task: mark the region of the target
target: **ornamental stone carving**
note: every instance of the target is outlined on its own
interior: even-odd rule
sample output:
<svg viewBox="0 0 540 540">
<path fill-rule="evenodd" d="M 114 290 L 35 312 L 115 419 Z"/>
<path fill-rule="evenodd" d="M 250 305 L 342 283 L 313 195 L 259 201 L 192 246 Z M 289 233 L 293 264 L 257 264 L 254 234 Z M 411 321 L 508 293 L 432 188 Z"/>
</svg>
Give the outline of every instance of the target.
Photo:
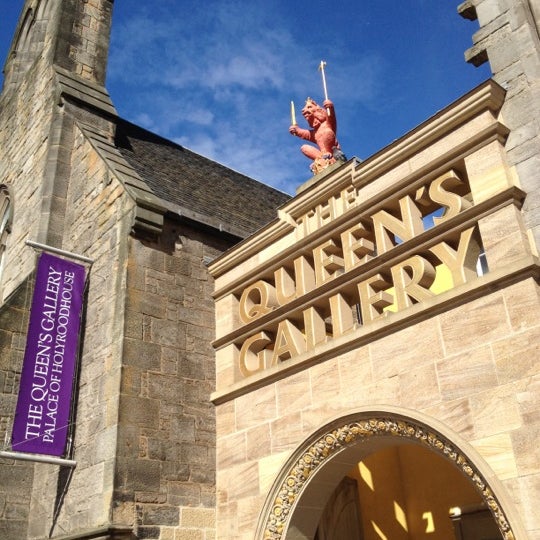
<svg viewBox="0 0 540 540">
<path fill-rule="evenodd" d="M 300 496 L 309 477 L 317 472 L 327 459 L 346 447 L 358 443 L 364 438 L 382 436 L 395 436 L 418 442 L 453 462 L 474 485 L 489 508 L 505 540 L 515 540 L 515 536 L 499 503 L 484 478 L 461 452 L 439 434 L 424 427 L 405 420 L 397 420 L 386 417 L 374 417 L 346 424 L 324 434 L 302 454 L 290 470 L 280 487 L 271 507 L 264 531 L 264 540 L 283 540 L 283 534 L 288 524 L 294 504 Z"/>
</svg>

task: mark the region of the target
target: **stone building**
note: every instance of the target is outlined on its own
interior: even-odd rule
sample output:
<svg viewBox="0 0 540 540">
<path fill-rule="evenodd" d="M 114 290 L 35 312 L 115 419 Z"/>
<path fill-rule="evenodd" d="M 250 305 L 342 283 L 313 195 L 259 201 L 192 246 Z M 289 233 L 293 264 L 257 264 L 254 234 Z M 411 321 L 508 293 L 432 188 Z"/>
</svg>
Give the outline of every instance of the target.
<svg viewBox="0 0 540 540">
<path fill-rule="evenodd" d="M 59 464 L 13 460 L 5 444 L 0 462 L 0 539 L 9 540 L 28 538 L 174 538 L 194 538 L 212 538 L 215 525 L 215 418 L 209 396 L 214 387 L 212 283 L 206 265 L 213 258 L 272 219 L 288 196 L 120 119 L 104 87 L 113 2 L 109 0 L 27 0 L 5 66 L 5 80 L 0 102 L 0 192 L 2 259 L 0 327 L 0 406 L 2 441 L 10 435 L 18 389 L 37 254 L 27 241 L 85 256 L 93 261 L 89 275 L 72 452 Z"/>
<path fill-rule="evenodd" d="M 490 61 L 493 77 L 363 163 L 353 159 L 313 178 L 290 198 L 118 118 L 104 86 L 112 0 L 27 0 L 5 68 L 5 84 L 0 100 L 0 333 L 1 431 L 9 436 L 17 397 L 35 263 L 33 242 L 91 258 L 72 448 L 67 461 L 32 463 L 0 453 L 0 537 L 7 539 L 273 539 L 540 539 L 538 435 L 540 431 L 538 346 L 539 142 L 539 5 L 537 0 L 469 0 L 458 6 L 462 16 L 480 23 L 465 58 L 474 64 Z"/>
<path fill-rule="evenodd" d="M 275 221 L 209 265 L 216 284 L 216 390 L 212 396 L 217 412 L 217 539 L 252 540 L 516 539 L 540 539 L 540 456 L 537 444 L 540 432 L 539 202 L 540 192 L 540 2 L 524 0 L 470 0 L 459 5 L 460 14 L 480 24 L 465 58 L 476 66 L 489 60 L 494 77 L 363 162 L 353 159 L 316 176 L 297 190 L 297 195 L 281 207 Z"/>
</svg>

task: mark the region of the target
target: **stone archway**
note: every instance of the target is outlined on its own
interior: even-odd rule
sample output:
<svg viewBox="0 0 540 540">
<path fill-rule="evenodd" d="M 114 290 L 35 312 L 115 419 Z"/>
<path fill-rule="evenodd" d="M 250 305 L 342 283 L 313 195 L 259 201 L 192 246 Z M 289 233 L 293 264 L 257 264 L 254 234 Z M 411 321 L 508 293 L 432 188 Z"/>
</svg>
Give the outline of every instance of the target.
<svg viewBox="0 0 540 540">
<path fill-rule="evenodd" d="M 315 508 L 330 495 L 338 482 L 362 452 L 362 444 L 369 453 L 393 446 L 396 442 L 420 445 L 431 450 L 454 465 L 461 474 L 472 484 L 491 513 L 504 540 L 514 540 L 516 536 L 496 495 L 479 469 L 463 451 L 438 431 L 402 413 L 386 412 L 361 412 L 343 417 L 320 429 L 302 444 L 284 466 L 269 495 L 259 522 L 256 538 L 266 540 L 298 540 L 311 538 L 317 523 L 301 511 L 303 507 Z"/>
</svg>

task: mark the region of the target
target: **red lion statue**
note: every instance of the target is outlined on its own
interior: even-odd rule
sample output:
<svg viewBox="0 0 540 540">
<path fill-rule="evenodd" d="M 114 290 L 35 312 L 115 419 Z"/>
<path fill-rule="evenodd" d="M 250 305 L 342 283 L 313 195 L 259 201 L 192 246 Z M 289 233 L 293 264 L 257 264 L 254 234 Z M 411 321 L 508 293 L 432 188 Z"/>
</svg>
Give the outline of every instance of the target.
<svg viewBox="0 0 540 540">
<path fill-rule="evenodd" d="M 313 173 L 316 174 L 337 161 L 346 161 L 345 157 L 341 151 L 340 146 L 336 138 L 337 126 L 333 102 L 327 99 L 323 103 L 323 107 L 319 106 L 314 100 L 308 98 L 304 107 L 301 112 L 311 128 L 310 130 L 300 128 L 296 125 L 290 125 L 289 132 L 293 135 L 316 144 L 319 148 L 306 144 L 301 146 L 302 153 L 314 161 L 310 167 Z"/>
</svg>

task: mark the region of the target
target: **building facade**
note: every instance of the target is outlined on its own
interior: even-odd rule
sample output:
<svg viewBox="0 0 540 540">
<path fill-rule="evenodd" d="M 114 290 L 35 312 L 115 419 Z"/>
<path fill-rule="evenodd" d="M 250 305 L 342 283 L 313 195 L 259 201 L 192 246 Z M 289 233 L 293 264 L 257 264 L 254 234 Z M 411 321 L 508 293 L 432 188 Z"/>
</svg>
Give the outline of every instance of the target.
<svg viewBox="0 0 540 540">
<path fill-rule="evenodd" d="M 465 58 L 474 65 L 489 61 L 494 76 L 403 137 L 361 163 L 353 159 L 311 179 L 291 198 L 120 119 L 104 87 L 113 1 L 109 0 L 26 0 L 5 67 L 5 83 L 0 99 L 0 425 L 5 444 L 0 456 L 0 537 L 7 539 L 297 539 L 472 538 L 540 539 L 539 476 L 538 260 L 540 7 L 537 0 L 469 0 L 457 6 L 461 16 L 480 23 Z M 65 460 L 25 461 L 8 445 L 18 393 L 38 246 L 88 258 L 88 284 L 70 448 Z"/>
<path fill-rule="evenodd" d="M 395 539 L 540 539 L 540 462 L 538 450 L 540 385 L 538 260 L 539 134 L 539 2 L 486 0 L 465 2 L 458 7 L 462 15 L 481 24 L 465 57 L 475 65 L 489 60 L 494 77 L 362 163 L 354 159 L 313 178 L 279 209 L 276 221 L 210 264 L 216 287 L 216 390 L 212 397 L 217 413 L 217 538 L 250 540 Z"/>
</svg>

